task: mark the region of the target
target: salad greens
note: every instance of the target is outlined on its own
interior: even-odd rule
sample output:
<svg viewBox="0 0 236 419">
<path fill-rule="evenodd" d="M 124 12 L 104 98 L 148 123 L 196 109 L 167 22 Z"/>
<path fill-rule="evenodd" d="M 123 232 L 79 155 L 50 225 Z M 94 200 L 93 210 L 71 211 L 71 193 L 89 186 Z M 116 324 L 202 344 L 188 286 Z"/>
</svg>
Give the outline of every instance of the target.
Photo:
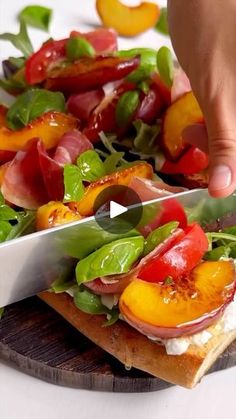
<svg viewBox="0 0 236 419">
<path fill-rule="evenodd" d="M 72 61 L 74 61 L 82 57 L 94 57 L 95 55 L 95 51 L 92 45 L 85 39 L 79 36 L 75 37 L 73 37 L 68 40 L 66 46 L 66 54 L 68 59 Z"/>
<path fill-rule="evenodd" d="M 103 162 L 96 151 L 94 150 L 87 150 L 80 155 L 77 160 L 77 165 L 81 175 L 83 181 L 93 182 L 102 177 L 106 175 L 106 170 Z"/>
<path fill-rule="evenodd" d="M 171 87 L 173 83 L 174 71 L 174 66 L 173 61 L 172 54 L 168 47 L 164 46 L 158 50 L 157 55 L 157 66 L 160 76 L 163 81 L 167 86 Z"/>
<path fill-rule="evenodd" d="M 149 155 L 154 155 L 158 148 L 157 141 L 156 143 L 157 136 L 160 132 L 160 125 L 158 124 L 153 125 L 149 125 L 145 123 L 141 120 L 137 120 L 133 122 L 133 126 L 135 127 L 136 131 L 136 135 L 133 142 L 134 146 L 134 149 L 140 152 L 144 155 L 144 154 Z"/>
<path fill-rule="evenodd" d="M 121 129 L 121 127 L 125 127 L 129 122 L 137 109 L 139 104 L 139 92 L 136 90 L 132 90 L 134 91 L 130 91 L 123 93 L 123 94 L 119 99 L 116 108 L 116 120 L 117 124 Z"/>
<path fill-rule="evenodd" d="M 41 29 L 45 31 L 48 31 L 52 15 L 52 10 L 46 7 L 42 6 L 34 5 L 30 5 L 32 6 L 27 6 L 19 13 L 18 17 L 20 21 L 33 27 Z"/>
<path fill-rule="evenodd" d="M 143 252 L 144 244 L 144 240 L 143 236 L 137 236 L 135 237 L 130 237 L 117 240 L 103 246 L 85 258 L 79 261 L 76 268 L 76 277 L 78 284 L 93 280 L 98 277 L 125 273 L 129 271 L 133 264 L 140 256 Z"/>
<path fill-rule="evenodd" d="M 139 55 L 141 59 L 141 63 L 140 63 L 139 67 L 130 74 L 127 77 L 127 81 L 138 84 L 150 77 L 150 76 L 157 68 L 157 62 L 156 64 L 157 56 L 157 51 L 153 49 L 149 48 L 132 48 L 134 49 L 126 50 L 122 50 L 117 52 L 117 55 L 121 57 L 133 57 Z"/>
<path fill-rule="evenodd" d="M 144 250 L 144 256 L 151 252 L 153 250 L 161 243 L 169 237 L 178 226 L 180 224 L 177 222 L 173 221 L 168 223 L 161 226 L 150 233 L 147 237 L 145 241 Z"/>
<path fill-rule="evenodd" d="M 160 17 L 155 27 L 156 30 L 162 34 L 167 35 L 169 35 L 168 23 L 167 16 L 167 9 L 168 8 L 164 7 L 162 9 L 161 7 L 161 12 Z"/>
<path fill-rule="evenodd" d="M 217 261 L 221 258 L 229 258 L 236 259 L 236 228 L 234 225 L 233 227 L 229 227 L 219 232 L 214 232 L 206 233 L 209 241 L 209 251 L 205 254 L 204 259 L 209 260 L 213 260 Z"/>
<path fill-rule="evenodd" d="M 15 48 L 19 50 L 23 55 L 26 58 L 32 54 L 33 50 L 33 48 L 30 40 L 28 35 L 27 28 L 25 22 L 21 19 L 19 33 L 17 34 L 6 33 L 0 34 L 0 40 L 5 40 L 11 42 Z"/>
<path fill-rule="evenodd" d="M 74 165 L 68 164 L 64 166 L 64 197 L 63 201 L 66 202 L 79 201 L 82 197 L 84 193 L 84 188 L 82 180 L 81 175 L 80 169 L 76 166 Z"/>
<path fill-rule="evenodd" d="M 14 130 L 17 130 L 25 126 L 30 122 L 45 113 L 50 111 L 54 111 L 65 112 L 65 99 L 63 94 L 59 92 L 51 92 L 47 90 L 34 88 L 26 91 L 22 95 L 18 96 L 16 100 L 13 104 L 9 109 L 7 115 L 7 122 L 10 128 Z"/>
</svg>

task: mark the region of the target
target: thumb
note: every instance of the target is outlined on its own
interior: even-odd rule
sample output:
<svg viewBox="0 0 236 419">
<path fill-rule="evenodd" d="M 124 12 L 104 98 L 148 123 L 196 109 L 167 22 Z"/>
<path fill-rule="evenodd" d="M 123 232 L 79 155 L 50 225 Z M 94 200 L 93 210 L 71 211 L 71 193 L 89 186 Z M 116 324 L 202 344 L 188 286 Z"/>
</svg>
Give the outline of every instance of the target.
<svg viewBox="0 0 236 419">
<path fill-rule="evenodd" d="M 208 134 L 208 145 L 210 162 L 209 171 L 209 186 L 208 184 L 209 193 L 214 197 L 225 197 L 231 194 L 236 188 L 236 129 L 234 120 L 228 125 L 217 115 L 211 114 L 211 118 L 206 121 Z"/>
</svg>

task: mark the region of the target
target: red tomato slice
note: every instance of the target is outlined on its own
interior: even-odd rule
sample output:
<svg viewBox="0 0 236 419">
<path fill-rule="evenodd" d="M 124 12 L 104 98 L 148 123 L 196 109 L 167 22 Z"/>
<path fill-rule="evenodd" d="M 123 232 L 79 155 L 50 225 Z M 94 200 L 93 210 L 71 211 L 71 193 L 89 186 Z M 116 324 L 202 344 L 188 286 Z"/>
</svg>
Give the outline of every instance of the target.
<svg viewBox="0 0 236 419">
<path fill-rule="evenodd" d="M 168 160 L 165 160 L 164 164 L 160 170 L 162 173 L 169 174 L 176 174 L 191 175 L 200 172 L 208 167 L 209 161 L 208 155 L 196 147 L 192 145 L 177 161 L 173 162 Z"/>
<path fill-rule="evenodd" d="M 46 79 L 47 75 L 47 71 L 50 65 L 61 59 L 65 57 L 66 54 L 65 49 L 67 39 L 63 39 L 58 41 L 50 41 L 43 45 L 37 52 L 30 56 L 26 62 L 25 73 L 25 77 L 28 84 L 32 85 L 40 83 Z"/>
<path fill-rule="evenodd" d="M 185 236 L 179 240 L 167 251 L 161 255 L 155 257 L 141 269 L 138 275 L 139 278 L 149 282 L 164 282 L 167 277 L 171 277 L 174 281 L 178 281 L 182 277 L 188 274 L 200 261 L 208 248 L 208 241 L 206 236 L 199 224 L 195 223 L 187 227 L 185 231 Z"/>
</svg>

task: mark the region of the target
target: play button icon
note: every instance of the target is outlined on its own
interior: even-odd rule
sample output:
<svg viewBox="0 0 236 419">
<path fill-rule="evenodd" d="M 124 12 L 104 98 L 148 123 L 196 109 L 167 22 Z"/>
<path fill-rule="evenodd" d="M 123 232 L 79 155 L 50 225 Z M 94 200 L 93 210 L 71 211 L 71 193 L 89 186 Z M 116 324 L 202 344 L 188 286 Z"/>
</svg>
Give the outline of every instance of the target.
<svg viewBox="0 0 236 419">
<path fill-rule="evenodd" d="M 116 217 L 122 214 L 123 214 L 128 211 L 128 209 L 122 205 L 118 204 L 117 202 L 111 201 L 110 202 L 110 217 L 111 219 Z"/>
<path fill-rule="evenodd" d="M 125 234 L 137 227 L 142 217 L 143 212 L 142 203 L 137 193 L 132 189 L 123 185 L 115 185 L 105 188 L 97 197 L 94 206 L 94 212 L 96 221 L 103 230 L 113 234 Z"/>
</svg>

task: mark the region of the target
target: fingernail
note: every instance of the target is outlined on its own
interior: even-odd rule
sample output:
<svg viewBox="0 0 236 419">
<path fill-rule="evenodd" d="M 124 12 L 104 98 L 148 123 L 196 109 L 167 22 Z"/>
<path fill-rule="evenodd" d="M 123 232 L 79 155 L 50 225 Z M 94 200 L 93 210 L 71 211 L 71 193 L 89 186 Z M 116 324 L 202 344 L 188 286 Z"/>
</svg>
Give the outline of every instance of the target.
<svg viewBox="0 0 236 419">
<path fill-rule="evenodd" d="M 227 165 L 219 165 L 215 167 L 214 168 L 212 172 L 209 184 L 209 189 L 213 191 L 224 189 L 230 186 L 232 177 L 231 170 Z"/>
</svg>

